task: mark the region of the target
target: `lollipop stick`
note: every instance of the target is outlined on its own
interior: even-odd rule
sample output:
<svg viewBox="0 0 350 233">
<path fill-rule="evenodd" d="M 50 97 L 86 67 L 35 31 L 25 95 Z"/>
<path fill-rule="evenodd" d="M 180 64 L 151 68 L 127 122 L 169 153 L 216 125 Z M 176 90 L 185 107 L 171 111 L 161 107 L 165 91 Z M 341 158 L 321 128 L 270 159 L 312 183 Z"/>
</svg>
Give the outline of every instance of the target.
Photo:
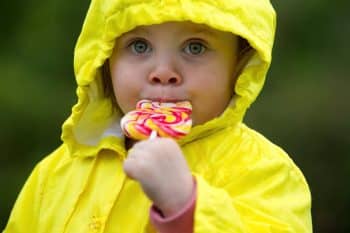
<svg viewBox="0 0 350 233">
<path fill-rule="evenodd" d="M 153 139 L 157 137 L 157 131 L 155 130 L 153 130 L 150 135 L 149 139 Z"/>
</svg>

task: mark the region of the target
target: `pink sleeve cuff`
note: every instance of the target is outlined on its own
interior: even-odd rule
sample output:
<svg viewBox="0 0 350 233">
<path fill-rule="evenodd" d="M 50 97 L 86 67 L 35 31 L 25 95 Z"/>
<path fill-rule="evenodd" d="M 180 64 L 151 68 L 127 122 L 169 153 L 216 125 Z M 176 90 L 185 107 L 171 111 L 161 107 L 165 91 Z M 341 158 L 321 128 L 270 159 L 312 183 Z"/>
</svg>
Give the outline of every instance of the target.
<svg viewBox="0 0 350 233">
<path fill-rule="evenodd" d="M 150 219 L 152 223 L 159 233 L 179 233 L 177 232 L 186 233 L 193 233 L 193 225 L 194 213 L 197 195 L 197 184 L 194 178 L 194 185 L 191 197 L 187 204 L 178 212 L 168 217 L 163 217 L 162 213 L 158 210 L 156 206 L 152 205 L 150 212 Z"/>
</svg>

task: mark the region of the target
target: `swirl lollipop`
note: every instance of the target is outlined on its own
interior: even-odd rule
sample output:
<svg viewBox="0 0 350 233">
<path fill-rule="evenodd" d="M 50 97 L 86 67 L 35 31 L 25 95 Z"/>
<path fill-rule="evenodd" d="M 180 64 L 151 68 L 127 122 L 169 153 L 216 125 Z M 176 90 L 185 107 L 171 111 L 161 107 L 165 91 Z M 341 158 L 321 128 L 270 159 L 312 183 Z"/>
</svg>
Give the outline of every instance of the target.
<svg viewBox="0 0 350 233">
<path fill-rule="evenodd" d="M 141 140 L 151 138 L 156 136 L 163 137 L 170 137 L 176 139 L 180 139 L 189 133 L 192 123 L 190 116 L 192 112 L 192 106 L 188 101 L 184 101 L 175 103 L 169 103 L 153 102 L 149 100 L 142 100 L 137 103 L 136 109 L 126 114 L 121 120 L 121 126 L 123 131 L 126 136 L 137 140 Z"/>
</svg>

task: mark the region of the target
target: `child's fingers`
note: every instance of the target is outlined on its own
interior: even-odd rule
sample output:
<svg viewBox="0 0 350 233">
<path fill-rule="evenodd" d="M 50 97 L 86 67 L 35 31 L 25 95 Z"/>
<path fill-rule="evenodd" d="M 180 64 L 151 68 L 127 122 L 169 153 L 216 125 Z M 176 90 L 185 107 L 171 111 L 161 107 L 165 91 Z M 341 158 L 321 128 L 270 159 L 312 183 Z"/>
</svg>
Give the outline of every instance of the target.
<svg viewBox="0 0 350 233">
<path fill-rule="evenodd" d="M 135 150 L 133 149 L 131 149 L 128 154 L 128 155 L 123 164 L 123 169 L 127 176 L 132 179 L 136 179 L 137 175 L 137 160 L 135 156 Z"/>
<path fill-rule="evenodd" d="M 140 181 L 142 178 L 145 168 L 146 164 L 145 166 L 144 158 L 141 158 L 145 155 L 145 151 L 144 151 L 138 147 L 134 147 L 129 151 L 128 155 L 123 164 L 123 167 L 124 171 L 129 178 Z"/>
</svg>

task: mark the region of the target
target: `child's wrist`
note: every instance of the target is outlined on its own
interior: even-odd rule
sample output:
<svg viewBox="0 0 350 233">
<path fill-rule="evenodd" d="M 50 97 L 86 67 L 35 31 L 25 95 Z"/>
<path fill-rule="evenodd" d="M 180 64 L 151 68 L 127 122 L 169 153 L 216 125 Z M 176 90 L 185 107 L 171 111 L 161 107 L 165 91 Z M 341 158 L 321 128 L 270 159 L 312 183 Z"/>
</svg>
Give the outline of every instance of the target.
<svg viewBox="0 0 350 233">
<path fill-rule="evenodd" d="M 191 182 L 187 185 L 185 185 L 186 187 L 182 193 L 184 195 L 178 196 L 180 195 L 174 196 L 169 196 L 165 205 L 156 205 L 156 203 L 154 203 L 157 209 L 163 217 L 167 217 L 172 216 L 178 213 L 185 208 L 192 199 L 195 192 L 196 183 L 194 177 L 191 177 Z"/>
</svg>

